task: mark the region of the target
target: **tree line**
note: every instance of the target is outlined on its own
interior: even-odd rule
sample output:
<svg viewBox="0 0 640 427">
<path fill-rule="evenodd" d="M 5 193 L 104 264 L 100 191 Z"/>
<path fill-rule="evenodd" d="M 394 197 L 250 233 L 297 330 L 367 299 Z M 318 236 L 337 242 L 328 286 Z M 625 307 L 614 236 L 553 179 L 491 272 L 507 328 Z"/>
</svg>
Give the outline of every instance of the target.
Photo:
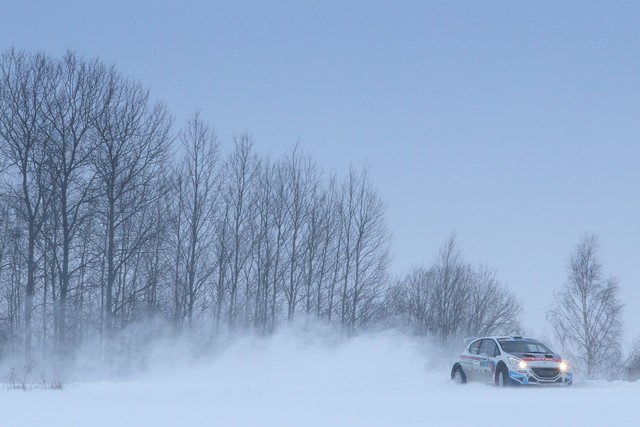
<svg viewBox="0 0 640 427">
<path fill-rule="evenodd" d="M 251 135 L 236 135 L 229 153 L 224 155 L 214 128 L 196 113 L 177 131 L 166 105 L 152 102 L 148 90 L 98 60 L 87 61 L 70 51 L 61 58 L 12 50 L 4 53 L 0 62 L 0 144 L 3 184 L 0 200 L 0 349 L 32 358 L 35 347 L 44 354 L 64 356 L 85 341 L 97 337 L 108 343 L 131 323 L 152 317 L 162 317 L 177 329 L 195 327 L 215 332 L 250 328 L 268 334 L 283 320 L 290 321 L 303 313 L 355 331 L 379 316 L 388 276 L 390 234 L 385 223 L 385 205 L 373 187 L 366 168 L 351 168 L 345 178 L 325 177 L 317 163 L 296 145 L 280 160 L 257 155 Z"/>
<path fill-rule="evenodd" d="M 391 325 L 447 343 L 457 342 L 460 337 L 520 332 L 521 303 L 490 267 L 474 266 L 463 259 L 454 234 L 444 243 L 432 265 L 418 267 L 394 280 L 389 273 L 391 235 L 386 224 L 386 206 L 370 180 L 367 167 L 350 169 L 343 177 L 323 173 L 322 168 L 296 144 L 281 159 L 257 154 L 251 134 L 237 134 L 224 151 L 214 127 L 196 112 L 183 124 L 176 124 L 165 104 L 153 101 L 147 88 L 97 59 L 87 60 L 70 51 L 58 59 L 44 54 L 9 50 L 0 59 L 0 356 L 19 355 L 25 359 L 57 357 L 63 361 L 85 342 L 99 340 L 106 348 L 123 339 L 128 326 L 149 319 L 162 319 L 173 331 L 196 330 L 210 336 L 246 330 L 268 335 L 281 324 L 305 315 L 335 324 L 348 333 L 379 325 Z M 583 357 L 591 372 L 618 353 L 622 328 L 616 281 L 601 279 L 599 264 L 592 261 L 598 241 L 587 241 L 572 259 L 568 288 L 557 296 L 550 318 L 560 342 L 574 345 L 576 358 Z M 588 324 L 577 328 L 575 318 L 590 319 Z"/>
</svg>

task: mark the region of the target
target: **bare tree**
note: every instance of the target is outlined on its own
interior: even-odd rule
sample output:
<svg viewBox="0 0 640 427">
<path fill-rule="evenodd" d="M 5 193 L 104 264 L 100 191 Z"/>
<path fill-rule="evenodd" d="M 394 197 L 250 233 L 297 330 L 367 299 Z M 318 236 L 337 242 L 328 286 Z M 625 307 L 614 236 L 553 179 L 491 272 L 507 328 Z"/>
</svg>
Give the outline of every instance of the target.
<svg viewBox="0 0 640 427">
<path fill-rule="evenodd" d="M 407 323 L 411 330 L 420 335 L 427 335 L 431 332 L 433 319 L 432 300 L 432 293 L 435 286 L 436 276 L 434 269 L 427 269 L 423 267 L 419 267 L 414 269 L 400 280 L 399 284 L 393 289 L 389 303 L 397 305 L 391 310 L 392 314 L 399 314 L 405 317 Z"/>
<path fill-rule="evenodd" d="M 63 352 L 67 343 L 66 331 L 67 301 L 72 282 L 72 277 L 79 269 L 78 261 L 73 252 L 79 230 L 91 213 L 88 208 L 93 188 L 93 176 L 89 168 L 91 154 L 96 146 L 94 123 L 103 110 L 98 101 L 102 98 L 107 68 L 98 61 L 86 62 L 70 51 L 63 58 L 55 63 L 55 74 L 52 78 L 53 86 L 47 91 L 45 99 L 46 136 L 50 143 L 49 160 L 55 170 L 52 176 L 53 183 L 57 190 L 57 213 L 60 219 L 58 224 L 60 237 L 58 241 L 60 253 L 57 264 L 59 284 L 58 300 L 56 305 L 55 328 L 59 353 Z"/>
<path fill-rule="evenodd" d="M 229 273 L 231 269 L 232 250 L 230 222 L 230 206 L 226 200 L 222 205 L 222 209 L 218 211 L 216 220 L 214 249 L 215 255 L 215 265 L 217 270 L 216 275 L 212 298 L 214 302 L 213 325 L 213 332 L 219 332 L 221 326 L 221 322 L 228 292 Z"/>
<path fill-rule="evenodd" d="M 471 296 L 468 285 L 472 272 L 471 267 L 464 262 L 457 245 L 455 232 L 453 233 L 440 249 L 437 260 L 434 266 L 436 277 L 432 295 L 433 317 L 433 323 L 432 327 L 434 335 L 442 341 L 446 341 L 463 333 L 469 300 Z"/>
<path fill-rule="evenodd" d="M 227 163 L 227 185 L 225 194 L 226 202 L 229 206 L 229 220 L 231 247 L 229 251 L 231 264 L 229 286 L 229 302 L 228 321 L 230 327 L 235 327 L 238 316 L 238 295 L 241 284 L 241 276 L 246 273 L 245 269 L 254 243 L 250 237 L 250 219 L 253 214 L 254 192 L 254 186 L 259 170 L 259 163 L 257 157 L 253 151 L 253 143 L 251 137 L 245 133 L 234 139 L 234 149 Z"/>
<path fill-rule="evenodd" d="M 303 283 L 304 249 L 301 240 L 303 236 L 304 227 L 308 221 L 310 198 L 315 182 L 315 166 L 310 158 L 301 153 L 299 145 L 296 143 L 290 155 L 286 157 L 283 167 L 286 178 L 286 216 L 289 229 L 289 244 L 287 248 L 288 284 L 283 288 L 287 301 L 287 317 L 289 321 L 293 320 L 297 304 L 301 296 L 300 291 Z"/>
<path fill-rule="evenodd" d="M 636 338 L 630 350 L 626 359 L 622 365 L 622 374 L 623 378 L 632 381 L 636 381 L 640 379 L 640 338 Z"/>
<path fill-rule="evenodd" d="M 184 217 L 186 210 L 185 205 L 187 202 L 185 195 L 186 181 L 186 177 L 182 167 L 173 165 L 170 172 L 171 190 L 166 196 L 166 202 L 168 214 L 169 234 L 172 251 L 172 277 L 170 281 L 172 309 L 172 319 L 174 327 L 178 327 L 186 309 L 186 297 L 184 293 L 186 287 L 184 283 L 185 278 L 183 272 L 184 267 L 187 255 L 185 251 L 186 243 L 188 236 L 188 231 Z"/>
<path fill-rule="evenodd" d="M 255 281 L 256 287 L 253 298 L 253 325 L 256 330 L 266 333 L 270 324 L 269 319 L 269 306 L 272 286 L 271 275 L 274 264 L 275 227 L 272 227 L 272 219 L 271 212 L 274 201 L 273 183 L 274 179 L 274 167 L 268 158 L 263 163 L 258 180 L 258 187 L 256 201 L 256 214 L 255 218 L 256 240 L 254 254 L 256 261 Z"/>
<path fill-rule="evenodd" d="M 555 295 L 555 302 L 548 314 L 556 339 L 562 345 L 565 352 L 570 355 L 578 368 L 582 368 L 590 378 L 606 373 L 607 367 L 616 366 L 620 360 L 621 355 L 622 321 L 622 305 L 618 300 L 618 282 L 614 277 L 604 278 L 598 254 L 600 249 L 597 235 L 584 235 L 570 256 L 568 271 L 568 279 L 562 291 Z"/>
<path fill-rule="evenodd" d="M 170 300 L 170 291 L 171 287 L 168 285 L 171 269 L 171 248 L 169 238 L 168 240 L 169 232 L 170 218 L 168 206 L 164 197 L 160 197 L 153 205 L 154 218 L 150 221 L 154 225 L 154 229 L 151 233 L 149 244 L 149 251 L 145 252 L 147 260 L 144 264 L 146 268 L 146 284 L 143 298 L 147 313 L 152 317 L 160 316 Z M 163 173 L 164 177 L 169 174 Z M 170 193 L 170 187 L 167 193 Z"/>
<path fill-rule="evenodd" d="M 330 223 L 334 231 L 327 238 L 332 240 L 329 262 L 329 280 L 327 286 L 327 302 L 326 317 L 329 322 L 333 321 L 334 309 L 337 299 L 343 266 L 342 260 L 346 258 L 345 241 L 344 235 L 346 234 L 348 221 L 344 221 L 345 218 L 343 206 L 345 201 L 344 191 L 340 188 L 334 175 L 330 181 L 330 189 L 331 201 L 330 208 L 333 219 Z"/>
<path fill-rule="evenodd" d="M 434 263 L 428 268 L 418 267 L 402 278 L 386 297 L 390 316 L 400 316 L 401 321 L 415 333 L 434 336 L 445 344 L 466 336 L 472 336 L 513 333 L 518 332 L 520 327 L 519 319 L 521 305 L 507 287 L 498 280 L 495 270 L 485 267 L 475 267 L 464 261 L 457 245 L 455 234 L 452 234 L 443 245 Z"/>
<path fill-rule="evenodd" d="M 318 228 L 319 236 L 318 259 L 316 262 L 316 287 L 315 294 L 316 314 L 318 318 L 326 317 L 328 321 L 331 321 L 329 314 L 333 303 L 337 274 L 332 274 L 333 270 L 338 270 L 334 264 L 334 260 L 339 259 L 339 231 L 338 218 L 336 206 L 337 193 L 335 176 L 332 176 L 329 181 L 328 188 L 322 190 L 314 206 L 314 215 L 319 215 L 319 223 Z"/>
<path fill-rule="evenodd" d="M 26 229 L 27 250 L 26 255 L 27 278 L 26 283 L 24 312 L 25 354 L 27 359 L 31 358 L 32 338 L 32 319 L 36 277 L 36 245 L 45 218 L 43 214 L 52 192 L 48 191 L 47 150 L 47 142 L 44 131 L 43 96 L 47 78 L 50 78 L 50 62 L 42 55 L 31 55 L 11 50 L 2 56 L 0 64 L 0 151 L 10 165 L 17 173 L 17 179 L 12 187 L 12 192 L 17 202 L 18 217 Z"/>
<path fill-rule="evenodd" d="M 214 262 L 211 258 L 211 249 L 214 239 L 214 218 L 218 194 L 218 172 L 217 167 L 219 146 L 215 132 L 210 126 L 204 123 L 196 112 L 188 122 L 180 137 L 185 155 L 183 168 L 185 179 L 185 185 L 180 196 L 186 198 L 185 203 L 181 204 L 185 210 L 184 216 L 188 229 L 188 235 L 186 255 L 186 269 L 187 273 L 186 286 L 187 303 L 186 312 L 189 325 L 193 320 L 194 305 L 203 292 L 204 286 L 213 273 Z"/>
<path fill-rule="evenodd" d="M 320 315 L 322 297 L 322 283 L 325 277 L 328 251 L 325 237 L 327 224 L 326 219 L 328 212 L 326 204 L 327 195 L 326 191 L 321 188 L 321 184 L 317 178 L 313 184 L 312 194 L 310 198 L 308 218 L 304 241 L 305 245 L 304 290 L 304 311 L 308 314 L 315 312 Z"/>
<path fill-rule="evenodd" d="M 383 296 L 382 287 L 387 281 L 386 272 L 390 259 L 389 248 L 390 236 L 384 221 L 386 207 L 378 195 L 373 189 L 369 180 L 366 166 L 359 174 L 352 168 L 343 188 L 343 195 L 340 219 L 344 228 L 344 258 L 343 262 L 344 268 L 341 301 L 341 324 L 353 331 L 358 326 L 366 324 L 374 315 L 375 301 Z"/>
<path fill-rule="evenodd" d="M 169 130 L 171 122 L 166 108 L 161 103 L 151 107 L 148 92 L 139 85 L 125 80 L 112 69 L 104 78 L 108 80 L 98 109 L 101 113 L 92 117 L 96 132 L 97 144 L 90 152 L 91 165 L 96 177 L 95 183 L 98 213 L 102 220 L 106 243 L 103 256 L 106 262 L 106 276 L 103 287 L 105 324 L 108 337 L 112 335 L 118 301 L 114 301 L 116 281 L 121 274 L 126 262 L 131 260 L 148 240 L 155 229 L 153 221 L 142 221 L 143 216 L 163 193 L 164 180 L 162 172 L 167 163 L 169 144 Z M 129 229 L 126 234 L 122 233 L 123 228 L 135 221 L 143 227 Z"/>
<path fill-rule="evenodd" d="M 21 287 L 14 282 L 16 263 L 16 250 L 20 247 L 19 242 L 21 238 L 12 207 L 8 197 L 4 194 L 0 194 L 0 280 L 2 284 L 0 288 L 0 357 L 15 350 L 19 340 L 17 335 L 19 322 Z"/>
<path fill-rule="evenodd" d="M 349 282 L 351 278 L 353 261 L 353 243 L 354 218 L 357 207 L 358 179 L 355 171 L 352 166 L 347 181 L 343 183 L 339 205 L 340 225 L 341 231 L 340 236 L 343 249 L 340 263 L 336 263 L 336 269 L 340 271 L 341 288 L 340 303 L 340 324 L 344 327 L 349 326 Z"/>
<path fill-rule="evenodd" d="M 268 303 L 269 319 L 266 329 L 271 331 L 275 330 L 279 308 L 279 298 L 284 285 L 286 273 L 285 250 L 286 242 L 288 238 L 289 231 L 287 227 L 287 209 L 286 174 L 284 169 L 281 164 L 273 166 L 271 171 L 266 170 L 273 175 L 272 190 L 272 201 L 270 205 L 269 213 L 271 225 L 273 229 L 273 239 L 275 240 L 272 245 L 273 257 L 270 276 L 270 293 L 267 297 L 269 301 Z"/>
<path fill-rule="evenodd" d="M 521 305 L 507 287 L 498 280 L 495 270 L 483 266 L 474 270 L 471 279 L 469 290 L 470 297 L 466 320 L 465 335 L 472 336 L 518 333 L 520 329 L 519 315 L 522 309 Z"/>
</svg>

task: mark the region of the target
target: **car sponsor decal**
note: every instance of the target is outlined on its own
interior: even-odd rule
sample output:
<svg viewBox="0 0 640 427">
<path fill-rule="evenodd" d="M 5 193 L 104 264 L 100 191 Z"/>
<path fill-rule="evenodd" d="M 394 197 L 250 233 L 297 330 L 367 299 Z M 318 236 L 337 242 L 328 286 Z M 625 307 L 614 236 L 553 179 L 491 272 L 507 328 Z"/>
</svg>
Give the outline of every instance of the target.
<svg viewBox="0 0 640 427">
<path fill-rule="evenodd" d="M 485 359 L 481 357 L 469 356 L 465 355 L 461 355 L 460 358 L 475 360 L 480 360 L 478 361 L 485 360 Z"/>
</svg>

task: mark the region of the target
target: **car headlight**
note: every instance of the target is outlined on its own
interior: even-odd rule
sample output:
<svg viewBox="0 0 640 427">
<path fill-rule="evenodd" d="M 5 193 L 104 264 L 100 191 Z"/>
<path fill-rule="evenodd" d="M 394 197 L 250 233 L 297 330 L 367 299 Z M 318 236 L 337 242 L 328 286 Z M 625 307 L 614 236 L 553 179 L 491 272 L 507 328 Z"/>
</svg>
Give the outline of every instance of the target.
<svg viewBox="0 0 640 427">
<path fill-rule="evenodd" d="M 569 370 L 569 364 L 565 361 L 561 361 L 559 365 L 559 368 L 561 372 L 565 372 Z"/>
<path fill-rule="evenodd" d="M 513 366 L 518 368 L 519 369 L 523 370 L 528 368 L 528 364 L 523 360 L 512 357 L 509 357 L 509 363 Z"/>
</svg>

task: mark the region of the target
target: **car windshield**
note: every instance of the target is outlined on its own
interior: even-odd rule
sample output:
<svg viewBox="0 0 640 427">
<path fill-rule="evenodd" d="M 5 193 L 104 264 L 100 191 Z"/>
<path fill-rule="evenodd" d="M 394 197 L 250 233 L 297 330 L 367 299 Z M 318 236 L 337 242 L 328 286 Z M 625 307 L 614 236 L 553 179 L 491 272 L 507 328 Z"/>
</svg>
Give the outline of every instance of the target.
<svg viewBox="0 0 640 427">
<path fill-rule="evenodd" d="M 548 354 L 553 352 L 541 342 L 533 340 L 510 340 L 500 339 L 499 342 L 504 351 L 508 353 L 533 353 Z"/>
</svg>

